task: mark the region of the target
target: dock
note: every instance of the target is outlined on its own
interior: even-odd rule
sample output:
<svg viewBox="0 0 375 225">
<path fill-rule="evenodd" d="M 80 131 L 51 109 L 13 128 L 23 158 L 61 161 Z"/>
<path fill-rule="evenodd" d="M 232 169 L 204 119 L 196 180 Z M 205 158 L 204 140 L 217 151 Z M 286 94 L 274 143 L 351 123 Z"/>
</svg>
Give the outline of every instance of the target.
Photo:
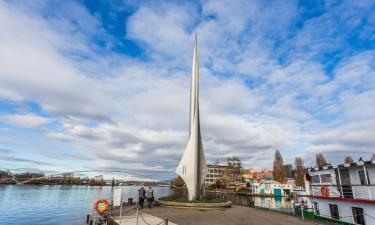
<svg viewBox="0 0 375 225">
<path fill-rule="evenodd" d="M 326 225 L 332 223 L 329 223 L 317 220 L 303 220 L 295 216 L 277 212 L 254 208 L 244 207 L 235 205 L 230 208 L 210 210 L 203 210 L 180 208 L 174 208 L 157 206 L 151 209 L 147 208 L 142 209 L 141 212 L 142 217 L 138 217 L 138 225 L 166 225 L 164 224 L 173 225 L 262 225 L 266 224 L 279 225 Z M 136 210 L 127 208 L 124 211 L 129 213 L 122 217 L 121 224 L 119 222 L 119 218 L 117 215 L 111 218 L 119 225 L 136 225 L 137 223 L 137 215 Z M 168 223 L 164 223 L 166 218 L 168 218 Z"/>
</svg>

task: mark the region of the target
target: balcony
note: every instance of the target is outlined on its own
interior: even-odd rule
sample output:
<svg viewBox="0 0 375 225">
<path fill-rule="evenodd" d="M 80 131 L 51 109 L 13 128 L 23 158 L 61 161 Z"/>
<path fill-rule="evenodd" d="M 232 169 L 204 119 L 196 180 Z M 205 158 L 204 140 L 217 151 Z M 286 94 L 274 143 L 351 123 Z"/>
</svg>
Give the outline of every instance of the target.
<svg viewBox="0 0 375 225">
<path fill-rule="evenodd" d="M 310 188 L 310 192 L 313 196 L 318 197 L 341 198 L 349 199 L 366 200 L 375 200 L 375 185 L 336 185 L 316 184 L 312 184 Z"/>
</svg>

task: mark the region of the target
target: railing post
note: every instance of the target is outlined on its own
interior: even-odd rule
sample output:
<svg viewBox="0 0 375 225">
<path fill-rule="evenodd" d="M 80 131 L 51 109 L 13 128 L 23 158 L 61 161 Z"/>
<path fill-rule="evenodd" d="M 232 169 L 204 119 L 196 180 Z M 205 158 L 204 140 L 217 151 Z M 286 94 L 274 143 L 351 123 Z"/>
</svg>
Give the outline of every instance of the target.
<svg viewBox="0 0 375 225">
<path fill-rule="evenodd" d="M 367 188 L 369 196 L 369 200 L 372 200 L 371 192 L 369 184 L 368 180 L 369 181 L 367 174 L 367 172 L 364 164 L 363 166 L 364 171 L 367 187 Z"/>
<path fill-rule="evenodd" d="M 342 185 L 341 176 L 340 172 L 339 167 L 337 168 L 339 179 L 339 181 L 340 185 L 339 183 L 341 192 L 340 195 L 342 196 L 339 196 L 343 198 L 344 197 Z"/>
<path fill-rule="evenodd" d="M 312 195 L 315 196 L 314 191 L 314 185 L 311 185 Z"/>
<path fill-rule="evenodd" d="M 121 200 L 120 209 L 120 213 L 119 224 L 121 225 L 122 216 L 122 212 L 123 204 Z"/>
<path fill-rule="evenodd" d="M 139 215 L 139 210 L 140 212 L 139 207 L 137 207 L 137 212 L 136 225 L 138 225 Z"/>
</svg>

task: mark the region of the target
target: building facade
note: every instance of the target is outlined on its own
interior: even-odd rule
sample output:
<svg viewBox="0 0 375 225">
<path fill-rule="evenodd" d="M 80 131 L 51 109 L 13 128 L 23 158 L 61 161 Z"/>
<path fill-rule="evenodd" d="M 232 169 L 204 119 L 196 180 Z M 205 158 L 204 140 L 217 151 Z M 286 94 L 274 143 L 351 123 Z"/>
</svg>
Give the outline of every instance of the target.
<svg viewBox="0 0 375 225">
<path fill-rule="evenodd" d="M 204 186 L 207 188 L 214 186 L 216 186 L 217 182 L 217 180 L 221 180 L 219 181 L 222 182 L 222 185 L 225 185 L 225 179 L 227 179 L 226 176 L 228 172 L 229 168 L 227 165 L 218 165 L 208 164 L 207 167 L 207 175 L 205 178 L 204 182 Z"/>
</svg>

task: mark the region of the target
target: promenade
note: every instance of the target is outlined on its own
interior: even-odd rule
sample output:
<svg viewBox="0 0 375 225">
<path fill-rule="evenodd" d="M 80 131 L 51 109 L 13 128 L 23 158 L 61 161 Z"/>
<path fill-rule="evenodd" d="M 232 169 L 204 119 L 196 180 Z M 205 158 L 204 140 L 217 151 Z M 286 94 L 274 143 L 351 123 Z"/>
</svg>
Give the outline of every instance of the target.
<svg viewBox="0 0 375 225">
<path fill-rule="evenodd" d="M 169 221 L 169 225 L 224 225 L 291 225 L 289 224 L 298 225 L 326 225 L 331 223 L 314 220 L 307 220 L 303 221 L 299 218 L 293 216 L 280 213 L 253 208 L 243 207 L 234 205 L 230 208 L 215 210 L 205 210 L 187 209 L 164 207 L 157 207 L 150 209 L 146 208 L 142 210 L 142 215 L 146 222 L 143 222 L 141 218 L 139 218 L 139 225 L 144 224 L 156 225 L 161 222 L 164 218 L 168 217 Z M 136 224 L 136 219 L 135 215 L 126 215 L 121 224 Z"/>
</svg>

